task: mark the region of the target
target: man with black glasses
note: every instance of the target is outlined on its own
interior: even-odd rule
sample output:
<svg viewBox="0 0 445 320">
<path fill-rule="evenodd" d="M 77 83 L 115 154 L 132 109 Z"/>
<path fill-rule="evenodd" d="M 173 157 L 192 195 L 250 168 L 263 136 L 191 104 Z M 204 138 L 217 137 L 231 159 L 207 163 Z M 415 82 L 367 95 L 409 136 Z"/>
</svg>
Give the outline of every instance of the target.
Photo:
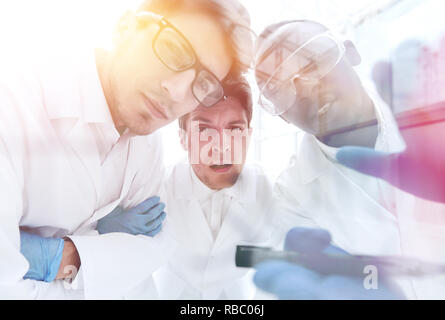
<svg viewBox="0 0 445 320">
<path fill-rule="evenodd" d="M 61 54 L 50 53 L 45 59 L 33 62 L 21 62 L 20 66 L 2 64 L 0 84 L 0 182 L 2 205 L 0 217 L 0 257 L 0 298 L 52 299 L 113 298 L 119 296 L 139 281 L 140 270 L 154 270 L 162 261 L 168 241 L 161 235 L 150 239 L 159 232 L 166 215 L 159 196 L 163 174 L 161 142 L 155 131 L 201 105 L 211 107 L 224 97 L 221 81 L 230 73 L 239 73 L 249 61 L 249 16 L 238 1 L 156 0 L 145 2 L 136 13 L 127 14 L 121 20 L 116 30 L 112 49 L 92 52 Z M 62 280 L 76 276 L 72 284 Z"/>
</svg>

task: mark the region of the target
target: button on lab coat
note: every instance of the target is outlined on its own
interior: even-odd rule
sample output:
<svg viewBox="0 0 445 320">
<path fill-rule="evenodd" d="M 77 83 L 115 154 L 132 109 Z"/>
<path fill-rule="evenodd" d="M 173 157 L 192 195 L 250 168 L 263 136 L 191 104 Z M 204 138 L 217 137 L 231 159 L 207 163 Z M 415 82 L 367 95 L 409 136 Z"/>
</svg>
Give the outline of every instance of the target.
<svg viewBox="0 0 445 320">
<path fill-rule="evenodd" d="M 270 241 L 271 212 L 269 208 L 272 198 L 272 185 L 261 170 L 257 166 L 245 167 L 235 185 L 229 189 L 224 190 L 226 196 L 231 198 L 220 228 L 215 239 L 212 233 L 212 229 L 200 203 L 204 203 L 200 198 L 202 188 L 194 182 L 193 174 L 189 164 L 185 161 L 177 164 L 173 169 L 166 182 L 167 196 L 167 210 L 170 220 L 169 230 L 173 235 L 177 243 L 176 250 L 167 264 L 153 274 L 153 284 L 156 288 L 157 298 L 164 299 L 252 299 L 255 295 L 255 287 L 252 281 L 253 270 L 248 268 L 236 268 L 235 263 L 236 244 L 264 245 Z M 143 284 L 131 296 L 132 298 L 151 297 L 146 295 L 152 292 L 147 284 Z"/>
<path fill-rule="evenodd" d="M 140 275 L 158 267 L 164 257 L 162 235 L 155 238 L 114 233 L 99 236 L 94 229 L 97 221 L 119 205 L 125 208 L 133 207 L 147 198 L 160 192 L 163 174 L 161 141 L 158 135 L 143 137 L 119 136 L 114 128 L 97 73 L 93 52 L 81 55 L 60 55 L 18 66 L 2 66 L 0 76 L 0 285 L 0 298 L 75 298 L 116 298 L 139 281 Z M 74 287 L 62 281 L 48 283 L 22 279 L 28 268 L 27 260 L 20 253 L 19 228 L 46 237 L 59 237 L 70 236 L 78 250 L 82 264 Z"/>
</svg>

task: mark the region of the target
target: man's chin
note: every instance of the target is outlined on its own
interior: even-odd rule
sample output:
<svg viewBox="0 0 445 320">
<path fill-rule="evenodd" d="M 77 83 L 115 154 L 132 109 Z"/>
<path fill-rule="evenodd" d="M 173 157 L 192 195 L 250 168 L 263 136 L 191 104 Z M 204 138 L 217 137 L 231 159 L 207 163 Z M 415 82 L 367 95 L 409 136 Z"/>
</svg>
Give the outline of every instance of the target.
<svg viewBox="0 0 445 320">
<path fill-rule="evenodd" d="M 144 136 L 149 135 L 155 132 L 161 128 L 162 126 L 163 125 L 155 124 L 142 124 L 144 125 L 134 126 L 130 127 L 130 132 L 138 136 Z"/>
<path fill-rule="evenodd" d="M 230 169 L 225 172 L 219 172 L 216 170 L 209 167 L 208 168 L 210 174 L 208 176 L 209 180 L 211 180 L 209 184 L 211 184 L 211 188 L 215 190 L 219 190 L 232 187 L 237 181 L 239 177 L 240 173 L 240 172 L 236 171 L 234 165 L 232 165 Z"/>
</svg>

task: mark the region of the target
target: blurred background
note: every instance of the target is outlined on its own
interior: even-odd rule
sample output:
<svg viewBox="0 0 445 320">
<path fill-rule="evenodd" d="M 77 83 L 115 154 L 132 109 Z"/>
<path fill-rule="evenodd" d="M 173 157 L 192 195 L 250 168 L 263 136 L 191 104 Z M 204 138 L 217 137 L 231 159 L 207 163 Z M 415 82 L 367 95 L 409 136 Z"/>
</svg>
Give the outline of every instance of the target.
<svg viewBox="0 0 445 320">
<path fill-rule="evenodd" d="M 318 21 L 331 28 L 344 39 L 352 40 L 362 56 L 362 64 L 356 69 L 364 81 L 372 81 L 384 99 L 390 106 L 402 126 L 409 127 L 444 121 L 434 112 L 445 100 L 445 24 L 442 17 L 445 10 L 445 1 L 439 0 L 241 0 L 251 13 L 253 30 L 258 34 L 269 24 L 287 19 L 310 19 Z M 125 10 L 136 8 L 141 0 L 80 0 L 76 1 L 56 0 L 0 0 L 0 51 L 22 52 L 37 51 L 48 46 L 61 45 L 68 40 L 85 44 L 89 41 L 106 45 L 113 25 Z M 255 105 L 253 123 L 254 133 L 247 161 L 261 163 L 272 178 L 276 177 L 286 166 L 298 140 L 299 131 L 278 118 L 274 118 L 266 114 Z M 172 165 L 185 154 L 179 143 L 177 122 L 163 129 L 166 165 Z M 421 116 L 423 110 L 431 110 L 426 118 Z M 254 87 L 254 101 L 257 102 L 257 91 Z"/>
</svg>

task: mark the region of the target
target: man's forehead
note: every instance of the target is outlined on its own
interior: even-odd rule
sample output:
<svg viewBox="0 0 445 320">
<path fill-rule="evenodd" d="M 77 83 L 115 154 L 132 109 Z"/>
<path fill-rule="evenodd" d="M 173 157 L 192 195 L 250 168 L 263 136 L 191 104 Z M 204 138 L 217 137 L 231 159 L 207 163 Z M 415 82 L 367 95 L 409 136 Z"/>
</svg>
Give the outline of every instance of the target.
<svg viewBox="0 0 445 320">
<path fill-rule="evenodd" d="M 311 21 L 298 20 L 287 23 L 267 32 L 265 32 L 259 37 L 257 45 L 257 63 L 260 63 L 272 54 L 276 55 L 279 50 L 284 56 L 294 51 L 300 46 L 313 37 L 319 34 L 326 32 L 328 29 L 317 22 Z"/>
<path fill-rule="evenodd" d="M 206 107 L 200 106 L 193 110 L 190 117 L 191 121 L 202 120 L 202 121 L 211 122 L 216 121 L 223 117 L 230 119 L 230 121 L 243 120 L 247 118 L 245 109 L 241 104 L 238 99 L 230 97 L 211 107 Z"/>
</svg>

